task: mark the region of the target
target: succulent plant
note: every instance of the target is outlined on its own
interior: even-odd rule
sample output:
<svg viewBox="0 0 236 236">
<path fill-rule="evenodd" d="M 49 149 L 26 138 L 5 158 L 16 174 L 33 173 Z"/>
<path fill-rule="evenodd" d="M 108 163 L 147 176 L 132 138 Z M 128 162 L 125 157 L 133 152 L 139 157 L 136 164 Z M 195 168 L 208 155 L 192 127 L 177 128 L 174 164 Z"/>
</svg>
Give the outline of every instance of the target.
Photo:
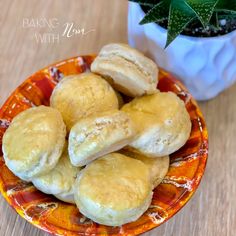
<svg viewBox="0 0 236 236">
<path fill-rule="evenodd" d="M 140 24 L 144 24 L 154 22 L 159 23 L 165 20 L 167 21 L 167 36 L 166 47 L 180 34 L 181 34 L 186 27 L 188 27 L 191 22 L 195 21 L 199 21 L 204 28 L 209 28 L 209 25 L 213 25 L 216 29 L 219 25 L 219 19 L 236 19 L 236 0 L 130 0 L 130 1 L 138 3 L 142 6 L 150 8 L 145 17 L 141 20 Z"/>
</svg>

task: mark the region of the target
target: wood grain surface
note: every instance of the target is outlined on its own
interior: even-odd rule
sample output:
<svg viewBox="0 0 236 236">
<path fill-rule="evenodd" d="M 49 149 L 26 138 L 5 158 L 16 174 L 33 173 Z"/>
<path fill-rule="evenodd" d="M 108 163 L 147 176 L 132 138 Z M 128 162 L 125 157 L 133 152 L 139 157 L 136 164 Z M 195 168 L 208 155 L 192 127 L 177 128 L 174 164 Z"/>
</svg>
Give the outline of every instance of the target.
<svg viewBox="0 0 236 236">
<path fill-rule="evenodd" d="M 14 89 L 31 74 L 41 68 L 53 62 L 77 55 L 95 53 L 105 44 L 111 42 L 127 42 L 127 1 L 123 0 L 72 0 L 68 1 L 60 0 L 14 0 L 8 1 L 0 0 L 0 106 Z M 234 236 L 236 229 L 236 187 L 235 182 L 236 174 L 236 84 L 216 98 L 207 102 L 199 103 L 204 114 L 208 127 L 209 132 L 210 150 L 207 168 L 203 179 L 197 192 L 188 204 L 175 216 L 166 223 L 143 235 L 151 236 Z M 40 236 L 48 234 L 32 226 L 14 212 L 0 195 L 0 235 L 15 236 Z M 60 37 L 59 42 L 55 39 L 42 43 L 37 43 L 35 34 L 41 34 L 50 33 L 54 35 L 62 34 L 66 23 L 73 23 L 79 34 L 69 37 Z M 51 30 L 43 24 L 44 19 L 59 23 Z M 31 25 L 27 25 L 27 21 L 31 20 Z M 81 35 L 84 28 L 86 35 Z M 37 26 L 37 20 L 41 21 Z"/>
</svg>

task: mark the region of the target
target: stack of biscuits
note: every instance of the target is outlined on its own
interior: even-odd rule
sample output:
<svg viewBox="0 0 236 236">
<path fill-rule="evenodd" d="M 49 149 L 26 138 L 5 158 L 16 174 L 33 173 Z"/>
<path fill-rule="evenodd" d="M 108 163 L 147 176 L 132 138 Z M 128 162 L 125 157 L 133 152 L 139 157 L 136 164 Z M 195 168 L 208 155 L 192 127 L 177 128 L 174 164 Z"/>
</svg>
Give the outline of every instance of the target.
<svg viewBox="0 0 236 236">
<path fill-rule="evenodd" d="M 191 130 L 191 121 L 183 101 L 171 92 L 161 92 L 157 90 L 158 78 L 158 69 L 155 63 L 136 50 L 124 44 L 110 44 L 103 47 L 91 65 L 91 72 L 67 76 L 60 81 L 54 89 L 50 99 L 50 107 L 42 106 L 31 108 L 22 112 L 13 119 L 3 138 L 3 150 L 5 162 L 9 169 L 17 176 L 23 180 L 31 182 L 41 191 L 47 194 L 51 194 L 63 201 L 76 204 L 82 214 L 98 223 L 111 226 L 117 226 L 137 220 L 147 209 L 150 205 L 154 188 L 159 185 L 168 171 L 169 165 L 169 155 L 183 146 L 189 138 Z M 130 103 L 124 103 L 122 95 L 130 97 Z"/>
</svg>

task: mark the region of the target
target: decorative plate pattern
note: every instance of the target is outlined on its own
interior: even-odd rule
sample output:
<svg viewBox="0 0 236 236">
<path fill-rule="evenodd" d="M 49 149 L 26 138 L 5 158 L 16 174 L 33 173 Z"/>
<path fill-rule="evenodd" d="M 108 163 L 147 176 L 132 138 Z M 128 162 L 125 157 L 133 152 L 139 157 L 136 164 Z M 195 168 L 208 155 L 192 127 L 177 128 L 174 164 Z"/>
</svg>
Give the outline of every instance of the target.
<svg viewBox="0 0 236 236">
<path fill-rule="evenodd" d="M 122 235 L 131 236 L 140 234 L 158 226 L 170 218 L 184 206 L 196 190 L 203 175 L 208 155 L 208 138 L 206 126 L 202 115 L 196 103 L 184 86 L 171 75 L 161 70 L 159 76 L 160 80 L 158 86 L 161 91 L 171 91 L 177 94 L 185 103 L 191 118 L 192 124 L 192 130 L 191 135 L 185 146 L 171 155 L 171 161 L 169 171 L 161 184 L 155 189 L 151 205 L 141 218 L 134 222 L 126 224 L 120 227 L 109 227 L 95 223 L 82 215 L 74 205 L 64 203 L 51 196 L 38 191 L 31 183 L 27 183 L 14 176 L 4 163 L 2 148 L 0 150 L 0 190 L 2 194 L 7 201 L 21 216 L 34 225 L 48 232 L 58 235 Z M 33 106 L 45 105 L 49 105 L 49 99 L 52 91 L 55 86 L 63 77 L 67 75 L 89 71 L 90 65 L 95 57 L 90 55 L 71 58 L 49 66 L 37 72 L 31 76 L 12 93 L 0 110 L 0 146 L 2 146 L 2 136 L 13 118 L 20 112 Z"/>
</svg>

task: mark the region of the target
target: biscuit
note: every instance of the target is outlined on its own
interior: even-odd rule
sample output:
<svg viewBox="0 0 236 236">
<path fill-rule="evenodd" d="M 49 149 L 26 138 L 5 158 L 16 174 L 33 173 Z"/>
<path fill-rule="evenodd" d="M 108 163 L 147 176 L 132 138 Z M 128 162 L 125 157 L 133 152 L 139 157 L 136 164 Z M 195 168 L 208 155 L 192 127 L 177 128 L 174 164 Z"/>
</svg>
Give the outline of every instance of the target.
<svg viewBox="0 0 236 236">
<path fill-rule="evenodd" d="M 54 89 L 50 99 L 50 105 L 60 111 L 69 132 L 71 128 L 79 119 L 87 116 L 97 112 L 101 112 L 113 109 L 118 109 L 118 100 L 115 92 L 106 80 L 102 79 L 100 76 L 90 73 L 83 73 L 81 74 L 68 76 L 61 80 Z"/>
<path fill-rule="evenodd" d="M 128 45 L 124 44 L 117 44 L 109 44 L 103 47 L 100 52 L 91 65 L 91 71 L 99 74 L 105 77 L 111 84 L 114 88 L 123 93 L 127 95 L 132 97 L 155 93 L 158 81 L 158 69 L 156 64 L 150 59 L 146 57 L 141 53 Z"/>
<path fill-rule="evenodd" d="M 117 91 L 115 91 L 117 96 L 118 102 L 118 108 L 120 109 L 124 104 L 124 100 L 121 94 Z"/>
<path fill-rule="evenodd" d="M 169 167 L 170 160 L 169 156 L 160 157 L 152 158 L 146 156 L 141 154 L 132 152 L 125 150 L 121 150 L 120 153 L 141 161 L 149 168 L 149 170 L 151 181 L 153 184 L 153 188 L 156 188 L 162 181 L 166 175 L 168 171 Z"/>
<path fill-rule="evenodd" d="M 73 126 L 70 132 L 69 137 L 69 154 L 71 162 L 74 166 L 83 166 L 94 160 L 99 157 L 111 152 L 118 150 L 130 143 L 134 137 L 136 133 L 133 123 L 129 117 L 126 113 L 118 110 L 113 110 L 105 112 L 96 114 L 92 116 L 82 119 Z"/>
<path fill-rule="evenodd" d="M 74 195 L 74 187 L 73 185 L 70 191 L 57 194 L 54 194 L 55 197 L 60 200 L 64 202 L 71 203 L 71 204 L 75 204 Z"/>
<path fill-rule="evenodd" d="M 4 157 L 7 167 L 17 176 L 24 180 L 29 181 L 34 177 L 47 173 L 55 167 L 62 153 L 65 140 L 66 128 L 60 113 L 54 108 L 43 106 L 39 106 L 28 109 L 22 112 L 13 119 L 9 127 L 6 131 L 3 137 L 3 149 Z"/>
<path fill-rule="evenodd" d="M 74 167 L 70 162 L 69 156 L 68 153 L 68 147 L 69 146 L 65 145 L 63 153 L 54 169 L 53 169 L 48 173 L 47 174 L 36 177 L 32 180 L 32 182 L 36 188 L 43 192 L 47 194 L 53 194 L 58 198 L 64 201 L 74 203 L 73 198 L 73 193 L 74 195 L 73 189 L 74 183 L 78 172 L 79 172 L 80 168 Z"/>
<path fill-rule="evenodd" d="M 122 108 L 130 117 L 136 125 L 136 128 L 138 133 L 135 139 L 129 144 L 129 148 L 134 151 L 151 157 L 164 156 L 168 155 L 176 151 L 186 143 L 190 135 L 191 129 L 191 121 L 183 101 L 178 96 L 171 92 L 160 92 L 152 95 L 148 95 L 138 98 L 136 98 L 129 103 L 124 105 Z"/>
<path fill-rule="evenodd" d="M 112 153 L 96 160 L 84 168 L 79 174 L 77 178 L 74 190 L 75 192 L 75 202 L 81 213 L 87 217 L 98 223 L 111 226 L 117 226 L 137 220 L 148 208 L 151 202 L 152 196 L 152 188 L 148 168 L 142 162 L 118 153 Z"/>
</svg>

